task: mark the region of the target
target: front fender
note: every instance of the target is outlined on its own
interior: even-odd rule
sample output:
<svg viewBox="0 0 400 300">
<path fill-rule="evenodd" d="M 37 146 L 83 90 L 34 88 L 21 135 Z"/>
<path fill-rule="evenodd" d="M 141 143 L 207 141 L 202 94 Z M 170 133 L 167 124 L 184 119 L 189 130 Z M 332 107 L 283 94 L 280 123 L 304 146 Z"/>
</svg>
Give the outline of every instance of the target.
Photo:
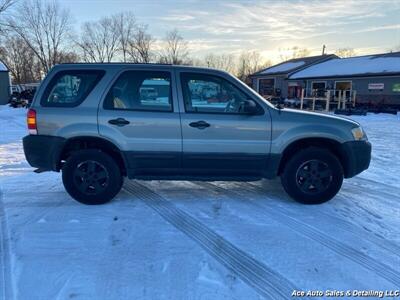
<svg viewBox="0 0 400 300">
<path fill-rule="evenodd" d="M 314 124 L 307 124 L 305 125 L 295 126 L 290 128 L 286 130 L 281 130 L 280 132 L 275 130 L 272 138 L 271 145 L 271 153 L 282 153 L 285 149 L 288 146 L 294 142 L 304 139 L 317 138 L 322 138 L 332 140 L 337 142 L 341 144 L 352 139 L 350 131 L 347 133 L 343 130 L 335 127 L 323 125 L 318 125 L 318 127 Z"/>
</svg>

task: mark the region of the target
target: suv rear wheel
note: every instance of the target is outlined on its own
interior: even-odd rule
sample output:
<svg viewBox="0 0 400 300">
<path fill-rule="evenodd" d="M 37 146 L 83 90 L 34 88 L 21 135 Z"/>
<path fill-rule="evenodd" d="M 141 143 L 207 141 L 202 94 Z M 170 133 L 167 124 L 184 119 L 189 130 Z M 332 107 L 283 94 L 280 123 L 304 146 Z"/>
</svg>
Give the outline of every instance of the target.
<svg viewBox="0 0 400 300">
<path fill-rule="evenodd" d="M 120 169 L 115 161 L 110 156 L 103 152 L 98 150 L 81 150 L 73 153 L 66 161 L 62 169 L 62 177 L 64 186 L 68 193 L 76 200 L 81 203 L 90 205 L 103 204 L 109 202 L 121 189 L 123 180 Z"/>
<path fill-rule="evenodd" d="M 287 193 L 295 200 L 304 204 L 318 204 L 326 202 L 335 196 L 340 189 L 343 181 L 343 168 L 336 156 L 332 154 L 329 150 L 315 147 L 312 147 L 301 150 L 293 155 L 285 165 L 281 178 L 282 185 Z"/>
</svg>

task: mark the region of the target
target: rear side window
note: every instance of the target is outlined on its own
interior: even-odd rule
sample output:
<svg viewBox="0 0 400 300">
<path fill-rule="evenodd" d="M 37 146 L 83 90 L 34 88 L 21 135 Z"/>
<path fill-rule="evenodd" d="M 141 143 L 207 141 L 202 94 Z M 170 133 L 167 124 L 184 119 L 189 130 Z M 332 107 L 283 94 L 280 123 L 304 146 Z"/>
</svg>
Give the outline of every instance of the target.
<svg viewBox="0 0 400 300">
<path fill-rule="evenodd" d="M 126 71 L 120 75 L 107 94 L 104 104 L 104 109 L 126 110 L 171 112 L 173 109 L 172 105 L 171 86 L 171 75 L 169 72 L 157 71 Z"/>
<path fill-rule="evenodd" d="M 104 71 L 100 70 L 71 70 L 69 71 L 60 71 L 53 77 L 47 87 L 41 100 L 41 105 L 51 107 L 75 107 L 82 103 L 102 77 L 104 75 Z"/>
</svg>

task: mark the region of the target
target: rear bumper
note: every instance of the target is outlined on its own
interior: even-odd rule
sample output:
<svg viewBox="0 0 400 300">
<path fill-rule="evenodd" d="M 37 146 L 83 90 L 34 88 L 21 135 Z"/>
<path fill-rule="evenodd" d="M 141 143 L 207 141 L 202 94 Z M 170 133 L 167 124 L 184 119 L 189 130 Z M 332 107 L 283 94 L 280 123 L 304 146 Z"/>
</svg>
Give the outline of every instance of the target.
<svg viewBox="0 0 400 300">
<path fill-rule="evenodd" d="M 63 147 L 65 143 L 65 139 L 60 137 L 51 136 L 35 135 L 28 135 L 23 138 L 23 146 L 26 159 L 31 166 L 39 169 L 46 170 L 59 171 L 59 158 Z"/>
<path fill-rule="evenodd" d="M 345 178 L 349 178 L 354 176 L 369 168 L 371 157 L 371 152 L 372 148 L 370 143 L 367 141 L 349 141 L 351 142 L 346 142 L 341 145 L 342 155 L 345 162 L 344 164 L 345 168 Z"/>
</svg>

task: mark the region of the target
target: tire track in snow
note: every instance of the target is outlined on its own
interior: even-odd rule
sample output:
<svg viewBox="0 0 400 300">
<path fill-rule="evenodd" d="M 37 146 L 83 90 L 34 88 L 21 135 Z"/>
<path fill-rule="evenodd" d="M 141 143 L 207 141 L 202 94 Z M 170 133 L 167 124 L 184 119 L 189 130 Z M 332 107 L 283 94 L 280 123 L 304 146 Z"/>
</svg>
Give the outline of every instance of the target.
<svg viewBox="0 0 400 300">
<path fill-rule="evenodd" d="M 11 265 L 10 242 L 8 228 L 7 220 L 3 200 L 3 194 L 0 188 L 0 191 L 0 244 L 0 263 L 1 271 L 0 285 L 1 299 L 7 300 L 14 299 L 13 292 L 13 285 L 11 271 Z"/>
<path fill-rule="evenodd" d="M 382 193 L 384 193 L 390 196 L 393 196 L 398 197 L 398 187 L 385 183 L 368 178 L 366 178 L 361 175 L 362 176 L 356 176 L 353 180 L 353 181 L 356 180 L 360 182 L 363 182 L 367 184 L 380 185 L 385 187 L 388 191 L 382 191 Z M 348 183 L 352 184 L 351 182 Z"/>
<path fill-rule="evenodd" d="M 351 180 L 347 180 L 345 185 L 341 188 L 352 193 L 357 192 L 366 194 L 365 193 L 367 189 L 370 199 L 372 195 L 372 197 L 376 199 L 380 202 L 384 202 L 396 209 L 400 209 L 400 204 L 399 188 L 383 183 L 378 182 L 373 180 L 365 179 L 360 177 L 356 177 Z M 371 185 L 376 186 L 381 186 L 377 189 L 370 187 Z"/>
<path fill-rule="evenodd" d="M 298 290 L 293 284 L 281 275 L 255 259 L 243 251 L 236 247 L 231 243 L 188 214 L 184 211 L 178 208 L 172 203 L 143 185 L 132 181 L 126 181 L 124 185 L 124 189 L 134 196 L 138 198 L 155 211 L 168 222 L 185 234 L 201 246 L 206 252 L 223 265 L 234 273 L 266 299 L 290 299 L 293 290 Z"/>
<path fill-rule="evenodd" d="M 376 237 L 372 235 L 363 235 L 363 239 L 375 245 L 400 258 L 400 247 L 395 244 L 381 238 Z M 335 228 L 344 231 L 346 231 L 356 236 L 360 236 L 360 231 L 355 229 L 354 226 L 341 218 L 337 217 L 334 217 L 331 215 L 321 211 L 319 211 L 318 214 L 325 219 L 329 220 L 335 224 Z M 239 186 L 244 189 L 250 192 L 258 191 L 263 193 L 274 194 L 276 197 L 276 193 L 267 190 L 261 187 L 251 183 L 247 183 L 244 187 L 241 183 Z M 290 210 L 290 213 L 296 213 L 291 209 L 279 208 L 287 214 Z M 248 186 L 252 187 L 253 189 L 248 188 Z M 266 206 L 260 205 L 264 207 Z"/>
<path fill-rule="evenodd" d="M 400 286 L 400 274 L 389 266 L 384 264 L 365 254 L 329 236 L 317 229 L 309 225 L 290 216 L 291 213 L 287 210 L 277 207 L 272 208 L 256 203 L 252 198 L 245 202 L 250 203 L 259 208 L 261 212 L 268 216 L 268 217 L 298 233 L 326 247 L 340 255 L 347 258 L 352 261 L 371 271 L 397 286 Z M 205 182 L 193 182 L 202 187 L 219 191 L 230 197 L 236 198 L 243 196 L 236 192 L 231 191 L 214 184 Z M 244 186 L 240 185 L 240 187 L 246 190 Z"/>
<path fill-rule="evenodd" d="M 394 208 L 400 209 L 400 205 L 399 201 L 400 199 L 398 195 L 394 194 L 384 190 L 375 190 L 370 188 L 368 191 L 369 198 L 378 200 L 380 202 L 384 202 L 388 205 L 392 206 Z M 361 182 L 363 181 L 357 180 L 360 178 L 354 178 L 354 179 L 350 181 L 346 181 L 344 185 L 342 186 L 341 191 L 352 193 L 358 193 L 365 194 L 366 190 L 366 189 L 365 185 L 356 184 Z M 371 183 L 380 185 L 382 183 L 374 182 L 376 183 L 371 182 Z"/>
</svg>

